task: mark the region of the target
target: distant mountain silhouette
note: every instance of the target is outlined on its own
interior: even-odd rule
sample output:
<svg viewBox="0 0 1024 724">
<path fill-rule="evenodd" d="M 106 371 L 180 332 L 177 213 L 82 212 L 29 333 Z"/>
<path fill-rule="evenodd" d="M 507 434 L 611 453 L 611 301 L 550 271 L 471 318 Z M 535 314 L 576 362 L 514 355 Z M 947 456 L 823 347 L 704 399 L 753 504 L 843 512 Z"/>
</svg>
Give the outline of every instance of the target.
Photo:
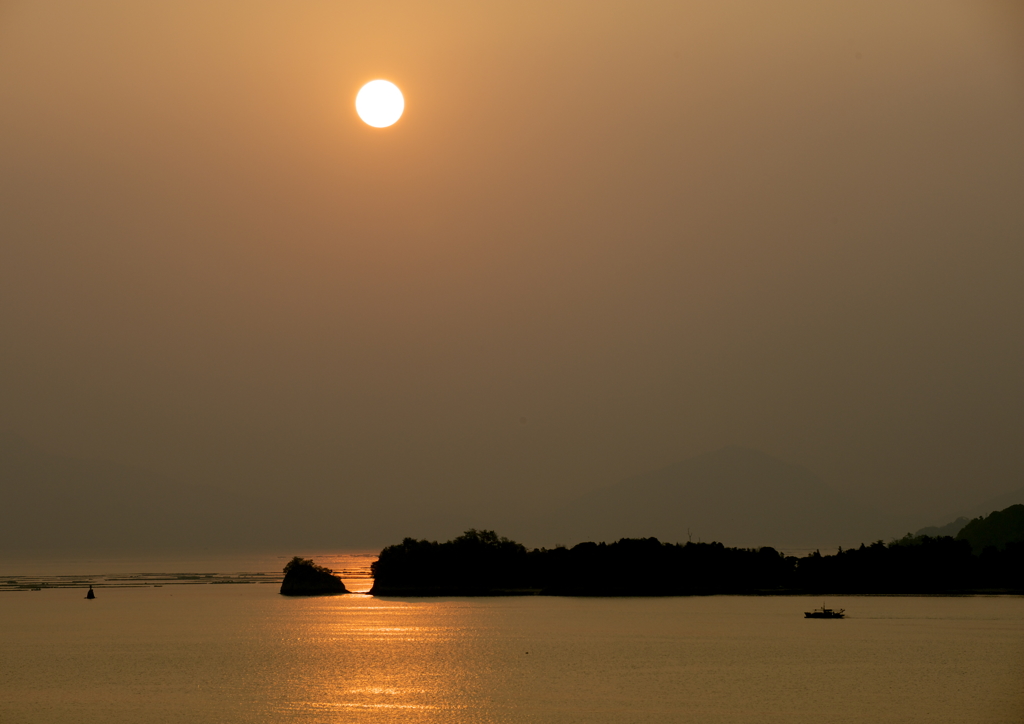
<svg viewBox="0 0 1024 724">
<path fill-rule="evenodd" d="M 975 518 L 986 516 L 994 512 L 1003 510 L 1013 505 L 1024 504 L 1024 486 L 984 500 L 979 503 L 963 507 L 959 510 L 946 516 L 949 523 L 930 526 L 919 530 L 913 535 L 934 537 L 946 535 L 955 537 L 968 523 Z"/>
<path fill-rule="evenodd" d="M 968 518 L 961 516 L 952 522 L 942 526 L 929 526 L 918 530 L 913 536 L 920 537 L 926 536 L 935 538 L 945 536 L 956 537 L 959 532 L 970 522 Z"/>
<path fill-rule="evenodd" d="M 757 451 L 736 447 L 728 447 L 648 473 L 638 475 L 612 486 L 589 493 L 537 521 L 530 532 L 533 539 L 549 539 L 553 535 L 565 545 L 581 541 L 654 536 L 666 542 L 719 541 L 734 546 L 825 547 L 846 546 L 877 539 L 892 539 L 902 523 L 854 502 L 830 488 L 811 472 Z"/>
<path fill-rule="evenodd" d="M 993 547 L 1000 550 L 1006 548 L 1007 544 L 1024 542 L 1024 505 L 1017 504 L 1000 511 L 994 511 L 986 517 L 976 518 L 968 523 L 956 536 L 958 540 L 965 540 L 969 542 L 975 554 L 979 554 L 989 547 Z"/>
</svg>

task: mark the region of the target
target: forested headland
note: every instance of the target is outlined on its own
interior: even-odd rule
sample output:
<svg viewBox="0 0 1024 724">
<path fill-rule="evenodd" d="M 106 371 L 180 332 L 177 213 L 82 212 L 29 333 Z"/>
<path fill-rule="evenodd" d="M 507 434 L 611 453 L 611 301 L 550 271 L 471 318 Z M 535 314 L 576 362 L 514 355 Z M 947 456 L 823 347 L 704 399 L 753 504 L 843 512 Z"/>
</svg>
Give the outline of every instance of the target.
<svg viewBox="0 0 1024 724">
<path fill-rule="evenodd" d="M 469 530 L 458 538 L 444 543 L 407 538 L 400 544 L 386 547 L 373 565 L 374 595 L 397 596 L 555 595 L 590 596 L 646 596 L 736 594 L 953 594 L 979 592 L 1024 592 L 1024 539 L 973 549 L 970 540 L 947 537 L 908 537 L 886 543 L 879 541 L 827 555 L 817 552 L 801 557 L 787 556 L 773 548 L 729 548 L 720 543 L 663 543 L 655 538 L 623 539 L 613 543 L 584 542 L 571 547 L 529 549 L 491 531 Z"/>
</svg>

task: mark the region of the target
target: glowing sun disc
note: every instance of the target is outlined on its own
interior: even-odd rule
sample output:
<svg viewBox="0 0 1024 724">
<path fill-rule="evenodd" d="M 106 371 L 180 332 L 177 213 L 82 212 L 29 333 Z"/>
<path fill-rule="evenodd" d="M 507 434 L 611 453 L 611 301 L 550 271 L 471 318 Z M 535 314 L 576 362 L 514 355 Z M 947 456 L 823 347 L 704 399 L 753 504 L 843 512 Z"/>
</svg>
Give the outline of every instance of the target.
<svg viewBox="0 0 1024 724">
<path fill-rule="evenodd" d="M 390 126 L 397 122 L 404 112 L 404 97 L 396 85 L 386 80 L 373 80 L 362 87 L 358 93 L 355 101 L 357 113 L 362 120 L 369 125 L 378 128 L 382 128 Z"/>
</svg>

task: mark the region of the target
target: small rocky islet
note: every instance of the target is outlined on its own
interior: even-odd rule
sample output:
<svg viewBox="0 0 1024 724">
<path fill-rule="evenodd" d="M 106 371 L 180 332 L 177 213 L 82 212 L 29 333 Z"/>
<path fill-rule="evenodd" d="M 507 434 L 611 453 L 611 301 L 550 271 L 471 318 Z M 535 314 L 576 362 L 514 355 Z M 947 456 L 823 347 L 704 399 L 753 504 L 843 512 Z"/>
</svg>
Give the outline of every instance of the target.
<svg viewBox="0 0 1024 724">
<path fill-rule="evenodd" d="M 330 569 L 316 564 L 312 560 L 294 556 L 284 568 L 284 578 L 281 585 L 280 594 L 288 596 L 316 596 L 342 594 L 349 592 L 340 578 Z"/>
</svg>

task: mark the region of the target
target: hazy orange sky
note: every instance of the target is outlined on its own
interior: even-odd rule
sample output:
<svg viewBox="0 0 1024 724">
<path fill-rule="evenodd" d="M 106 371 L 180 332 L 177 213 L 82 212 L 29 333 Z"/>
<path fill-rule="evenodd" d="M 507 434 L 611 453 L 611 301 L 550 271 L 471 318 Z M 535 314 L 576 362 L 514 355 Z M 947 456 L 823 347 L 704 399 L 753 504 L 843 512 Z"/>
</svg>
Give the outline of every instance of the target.
<svg viewBox="0 0 1024 724">
<path fill-rule="evenodd" d="M 445 2 L 34 2 L 0 2 L 0 425 L 53 452 L 126 462 L 189 481 L 270 495 L 313 494 L 358 538 L 378 511 L 528 509 L 728 444 L 746 445 L 807 467 L 867 501 L 938 511 L 1024 485 L 1024 12 L 1012 2 Z M 369 129 L 354 115 L 354 93 L 373 78 L 388 78 L 404 90 L 407 113 L 392 129 Z"/>
</svg>

